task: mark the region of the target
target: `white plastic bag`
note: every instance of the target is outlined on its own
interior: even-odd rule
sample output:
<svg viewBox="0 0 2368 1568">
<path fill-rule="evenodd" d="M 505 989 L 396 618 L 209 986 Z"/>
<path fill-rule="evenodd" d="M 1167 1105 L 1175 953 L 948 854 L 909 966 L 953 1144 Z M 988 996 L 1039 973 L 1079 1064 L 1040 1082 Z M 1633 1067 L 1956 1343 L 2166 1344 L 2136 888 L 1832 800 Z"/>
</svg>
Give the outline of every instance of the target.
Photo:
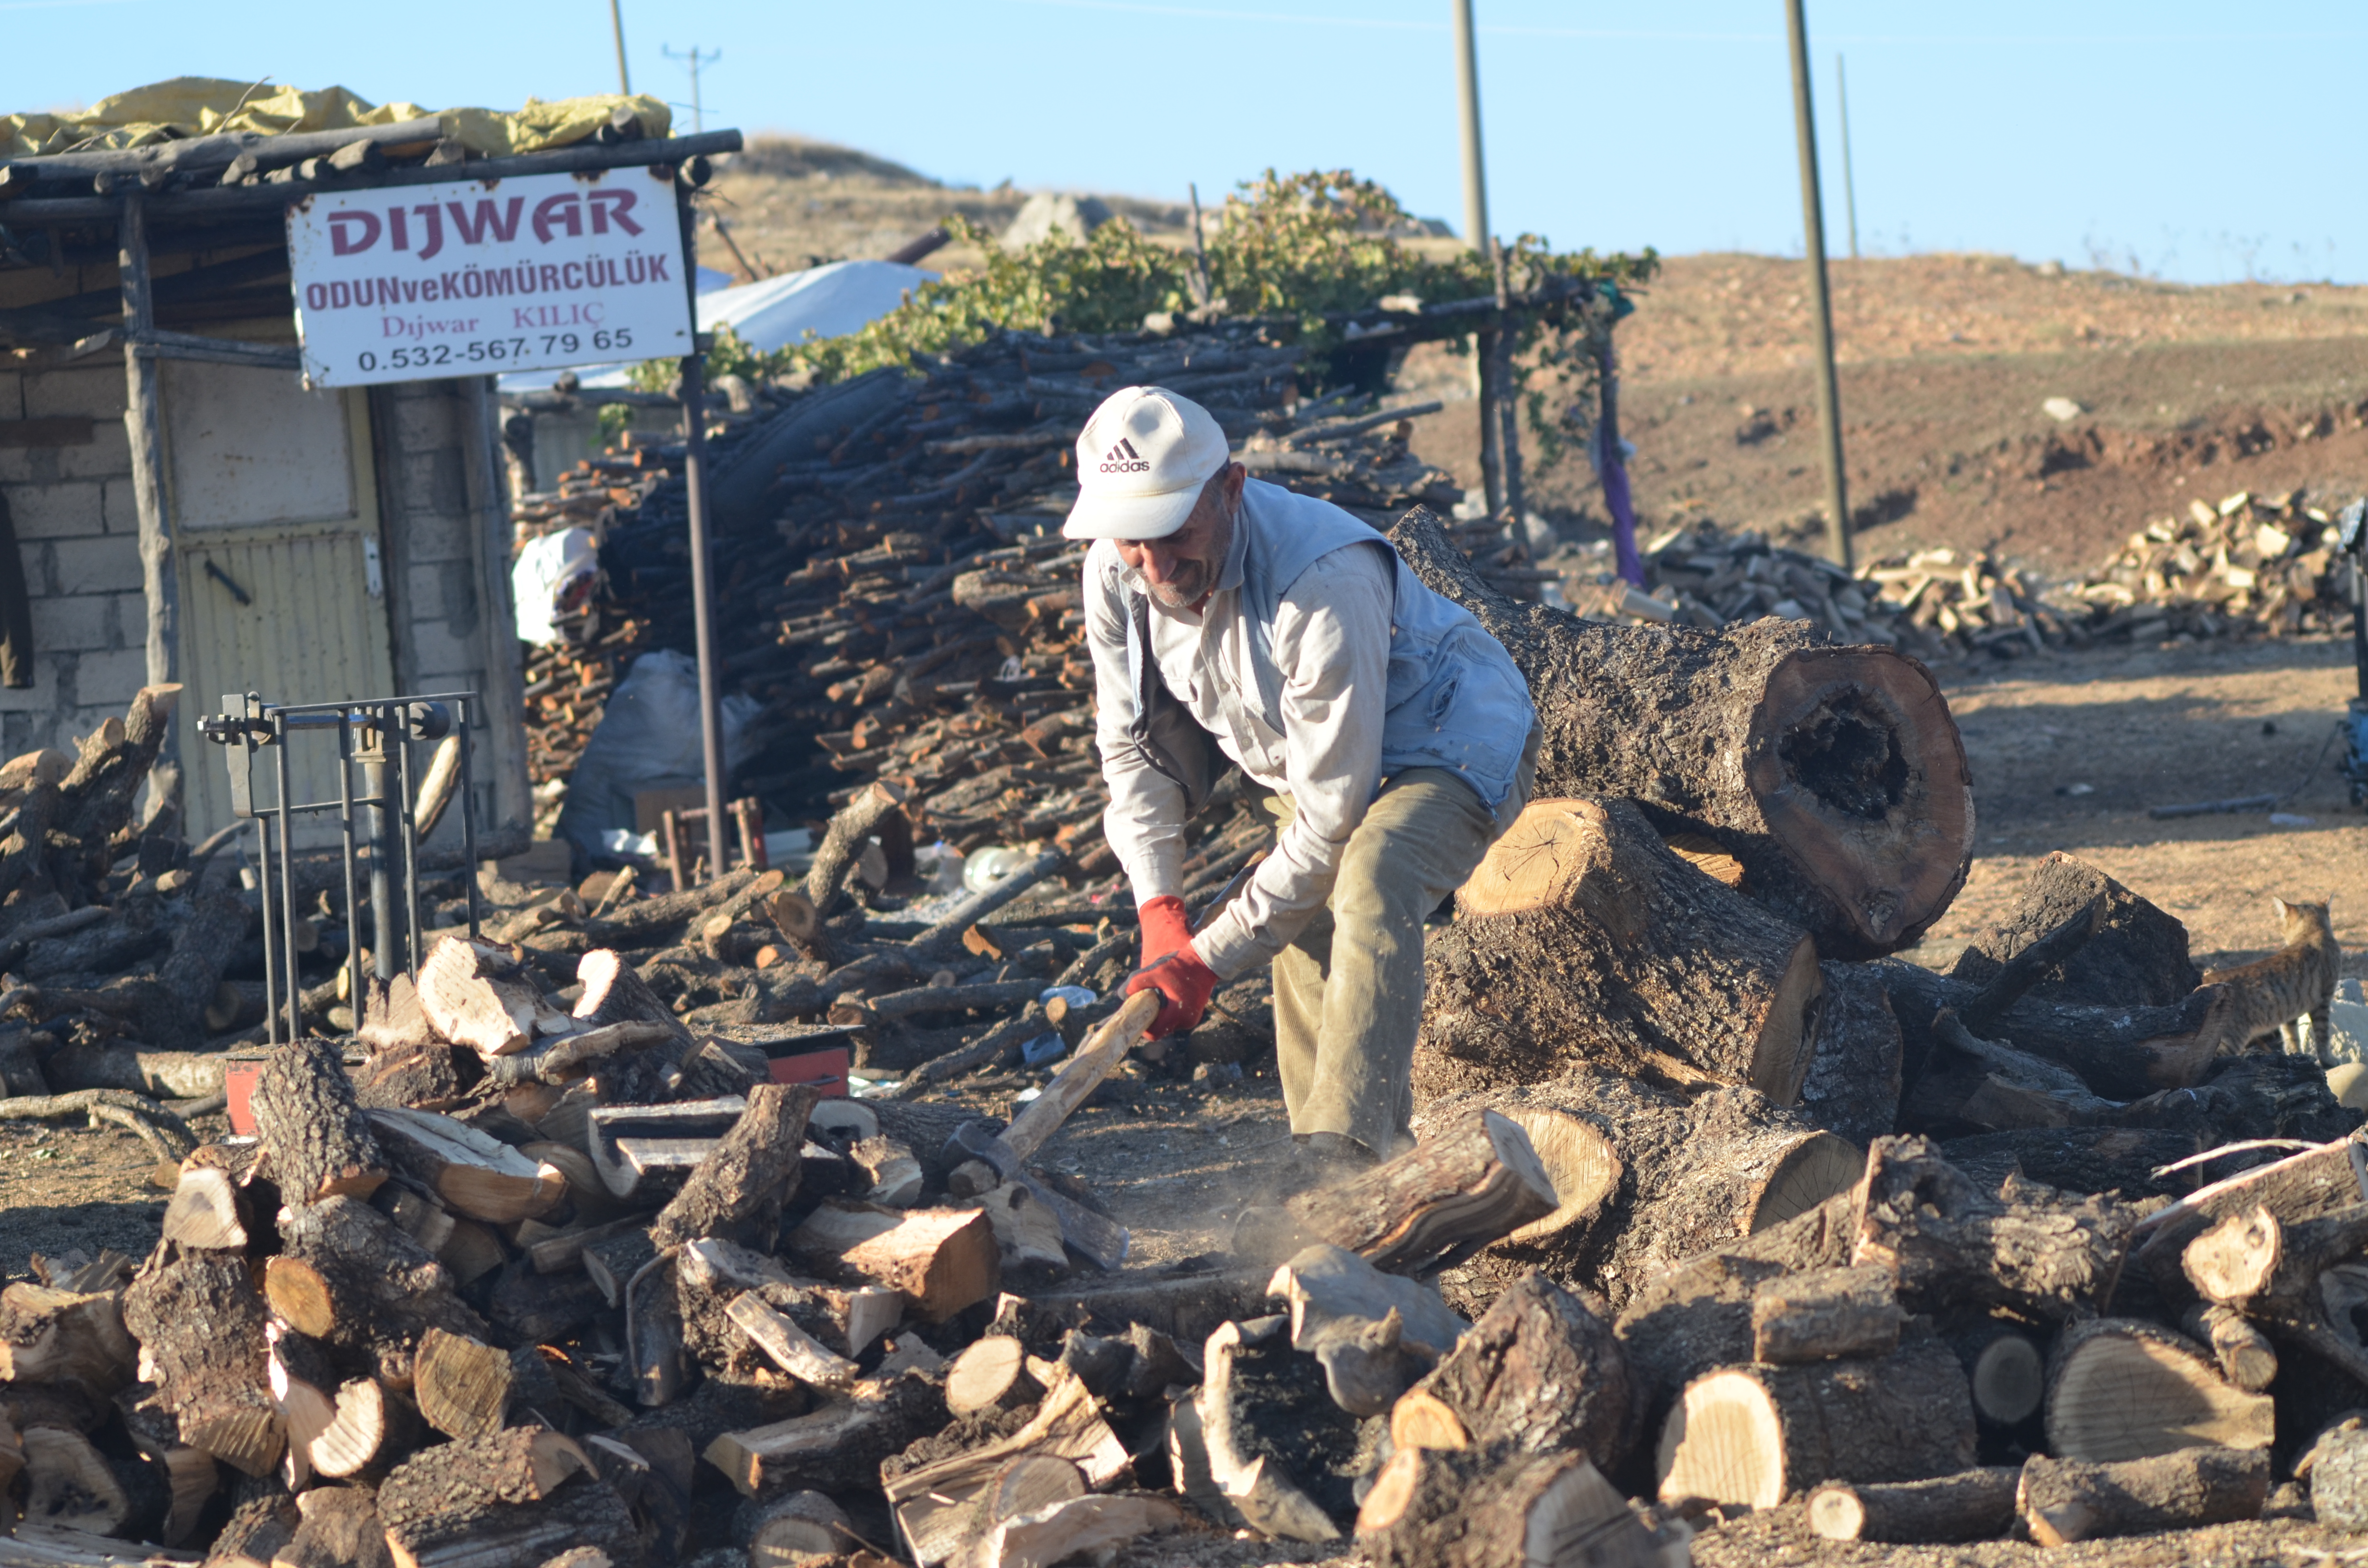
<svg viewBox="0 0 2368 1568">
<path fill-rule="evenodd" d="M 580 613 L 597 584 L 598 566 L 592 533 L 585 528 L 572 528 L 540 536 L 522 548 L 514 565 L 512 585 L 519 639 L 541 646 L 559 641 L 558 619 Z"/>
<path fill-rule="evenodd" d="M 635 829 L 634 795 L 661 780 L 704 776 L 697 666 L 692 657 L 673 650 L 642 654 L 609 699 L 603 716 L 573 773 L 557 832 L 594 852 L 601 852 L 605 833 Z M 761 707 L 753 698 L 734 694 L 720 704 L 727 769 L 742 761 L 742 735 Z"/>
</svg>

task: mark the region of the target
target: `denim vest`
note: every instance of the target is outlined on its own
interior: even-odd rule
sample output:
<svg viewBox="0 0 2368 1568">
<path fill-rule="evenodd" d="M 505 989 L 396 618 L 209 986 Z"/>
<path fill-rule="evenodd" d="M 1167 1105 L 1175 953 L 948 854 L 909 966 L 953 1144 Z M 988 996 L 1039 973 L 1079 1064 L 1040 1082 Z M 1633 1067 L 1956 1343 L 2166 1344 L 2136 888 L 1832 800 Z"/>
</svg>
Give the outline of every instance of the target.
<svg viewBox="0 0 2368 1568">
<path fill-rule="evenodd" d="M 1468 611 L 1422 585 L 1384 537 L 1330 503 L 1252 479 L 1246 483 L 1237 524 L 1246 540 L 1240 606 L 1247 627 L 1258 715 L 1276 734 L 1285 733 L 1281 704 L 1283 676 L 1271 653 L 1274 620 L 1290 587 L 1313 562 L 1335 551 L 1362 545 L 1386 553 L 1394 570 L 1395 590 L 1381 757 L 1383 778 L 1413 767 L 1440 767 L 1456 772 L 1492 811 L 1502 803 L 1512 786 L 1535 715 L 1528 687 L 1509 655 Z M 1128 593 L 1127 658 L 1136 712 L 1129 734 L 1151 766 L 1180 785 L 1195 809 L 1213 778 L 1209 736 L 1165 687 L 1150 652 L 1149 603 L 1144 594 Z"/>
</svg>

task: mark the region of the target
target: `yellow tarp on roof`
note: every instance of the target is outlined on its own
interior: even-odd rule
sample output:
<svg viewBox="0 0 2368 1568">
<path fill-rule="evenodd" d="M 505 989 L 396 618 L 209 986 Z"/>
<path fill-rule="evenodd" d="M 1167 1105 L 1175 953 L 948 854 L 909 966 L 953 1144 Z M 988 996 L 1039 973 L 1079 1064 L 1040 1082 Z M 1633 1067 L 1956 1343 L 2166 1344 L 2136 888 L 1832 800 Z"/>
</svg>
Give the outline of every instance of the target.
<svg viewBox="0 0 2368 1568">
<path fill-rule="evenodd" d="M 668 135 L 671 113 L 663 101 L 644 95 L 599 95 L 547 102 L 529 98 L 522 108 L 506 112 L 467 107 L 433 112 L 405 101 L 375 106 L 339 86 L 313 92 L 220 79 L 185 76 L 112 96 L 76 114 L 31 113 L 0 117 L 0 158 L 131 148 L 161 142 L 233 131 L 282 134 L 396 123 L 436 113 L 446 137 L 458 137 L 474 154 L 505 155 L 567 145 L 591 136 L 619 105 L 630 106 L 648 137 Z"/>
</svg>

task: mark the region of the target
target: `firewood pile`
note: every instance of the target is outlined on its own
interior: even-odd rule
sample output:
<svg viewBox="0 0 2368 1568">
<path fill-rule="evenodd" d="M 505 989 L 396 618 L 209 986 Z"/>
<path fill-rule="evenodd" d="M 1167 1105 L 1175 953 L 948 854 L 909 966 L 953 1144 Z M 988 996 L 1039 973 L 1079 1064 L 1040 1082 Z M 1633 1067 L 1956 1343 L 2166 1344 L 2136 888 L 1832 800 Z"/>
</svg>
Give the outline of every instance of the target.
<svg viewBox="0 0 2368 1568">
<path fill-rule="evenodd" d="M 915 367 L 817 391 L 731 425 L 716 442 L 717 653 L 731 681 L 766 705 L 754 723 L 740 786 L 798 815 L 819 816 L 882 777 L 908 790 L 916 827 L 960 848 L 1055 837 L 1085 855 L 1098 840 L 1100 790 L 1087 738 L 1090 688 L 1076 579 L 1082 552 L 1057 535 L 1076 492 L 1072 448 L 1077 427 L 1111 389 L 1155 381 L 1199 400 L 1222 422 L 1253 475 L 1356 508 L 1381 526 L 1410 502 L 1453 503 L 1452 481 L 1409 453 L 1407 414 L 1352 392 L 1299 401 L 1300 349 L 1239 326 L 1100 336 L 1005 334 Z M 680 450 L 656 448 L 599 460 L 517 512 L 521 529 L 577 517 L 600 535 L 607 588 L 573 641 L 538 650 L 528 668 L 534 779 L 546 792 L 575 766 L 616 683 L 642 651 L 692 646 Z"/>
<path fill-rule="evenodd" d="M 1715 628 L 1770 615 L 1806 620 L 1840 641 L 1881 642 L 1929 660 L 2165 639 L 2324 633 L 2347 625 L 2351 610 L 2339 539 L 2328 514 L 2294 493 L 2259 496 L 2240 492 L 2214 505 L 2192 500 L 2186 516 L 2160 518 L 2136 533 L 2111 561 L 2076 582 L 2051 584 L 1984 553 L 1968 555 L 1946 547 L 1884 556 L 1848 574 L 1817 555 L 1770 544 L 1758 530 L 1727 531 L 1707 519 L 1656 540 L 1645 556 L 1649 593 L 1607 580 L 1582 554 L 1567 551 L 1548 563 L 1571 608 L 1593 618 Z"/>
</svg>

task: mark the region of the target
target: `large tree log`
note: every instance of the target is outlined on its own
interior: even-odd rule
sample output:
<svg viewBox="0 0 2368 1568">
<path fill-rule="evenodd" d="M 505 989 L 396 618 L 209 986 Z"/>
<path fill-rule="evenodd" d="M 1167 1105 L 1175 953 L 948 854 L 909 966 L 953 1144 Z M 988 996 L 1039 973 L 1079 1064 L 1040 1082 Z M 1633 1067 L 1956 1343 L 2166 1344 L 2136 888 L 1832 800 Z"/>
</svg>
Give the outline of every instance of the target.
<svg viewBox="0 0 2368 1568">
<path fill-rule="evenodd" d="M 142 1346 L 142 1358 L 165 1407 L 178 1421 L 183 1440 L 252 1476 L 267 1475 L 277 1463 L 285 1446 L 277 1404 L 268 1385 L 266 1330 L 270 1314 L 242 1255 L 180 1251 L 165 1243 L 130 1285 L 124 1300 L 124 1324 Z"/>
<path fill-rule="evenodd" d="M 2090 1463 L 2036 1454 L 2023 1463 L 2017 1506 L 2033 1541 L 2045 1548 L 2106 1537 L 2180 1529 L 2258 1517 L 2268 1494 L 2271 1466 L 2268 1453 L 2204 1447 L 2123 1462 Z"/>
<path fill-rule="evenodd" d="M 2077 1324 L 2060 1335 L 2052 1358 L 2045 1408 L 2048 1449 L 2063 1459 L 2096 1463 L 2139 1459 L 2203 1444 L 2237 1449 L 2268 1448 L 2274 1437 L 2274 1406 L 2270 1396 L 2238 1390 L 2225 1379 L 2207 1350 L 2184 1336 L 2141 1320 L 2108 1318 Z"/>
<path fill-rule="evenodd" d="M 1529 1091 L 1486 1096 L 1486 1102 L 1509 1117 L 1550 1108 L 1591 1129 L 1610 1149 L 1610 1197 L 1559 1231 L 1522 1233 L 1476 1257 L 1462 1273 L 1475 1289 L 1505 1285 L 1533 1266 L 1560 1279 L 1596 1291 L 1619 1309 L 1643 1283 L 1689 1257 L 1757 1233 L 1819 1204 L 1859 1180 L 1863 1165 L 1861 1151 L 1747 1088 L 1714 1088 L 1690 1098 L 1628 1079 L 1574 1071 Z M 1426 1118 L 1467 1114 L 1468 1100 L 1427 1108 Z"/>
<path fill-rule="evenodd" d="M 1478 1050 L 1498 1080 L 1533 1081 L 1573 1061 L 1686 1083 L 1707 1081 L 1750 1085 L 1782 1104 L 1797 1099 L 1806 1073 L 1823 982 L 1809 936 L 1672 854 L 1636 806 L 1625 801 L 1533 800 L 1457 892 L 1458 920 L 1430 940 L 1424 1006 L 1426 1035 L 1437 1050 L 1468 1057 Z M 1476 1031 L 1457 1027 L 1463 1016 L 1476 1011 L 1504 1027 Z"/>
<path fill-rule="evenodd" d="M 1704 831 L 1743 865 L 1750 896 L 1810 931 L 1826 957 L 1861 958 L 1910 946 L 1946 908 L 1966 876 L 1975 835 L 1971 779 L 1961 740 L 1933 676 L 1918 662 L 1884 648 L 1828 646 L 1805 622 L 1770 619 L 1717 631 L 1585 623 L 1546 607 L 1517 604 L 1492 589 L 1447 541 L 1429 511 L 1416 507 L 1391 532 L 1391 540 L 1426 585 L 1469 608 L 1512 655 L 1532 690 L 1543 733 L 1536 775 L 1539 794 L 1633 797 L 1669 825 Z"/>
<path fill-rule="evenodd" d="M 239 888 L 236 858 L 218 856 L 205 869 L 173 931 L 171 949 L 151 975 L 126 975 L 94 990 L 42 988 L 43 1004 L 56 1011 L 92 1011 L 124 1020 L 141 1040 L 162 1049 L 197 1051 L 204 1046 L 203 1012 L 214 997 L 224 970 L 241 946 L 256 918 L 255 896 Z M 0 884 L 6 883 L 7 844 L 0 844 Z M 20 808 L 18 832 L 23 833 L 28 820 Z"/>
<path fill-rule="evenodd" d="M 421 1337 L 431 1328 L 480 1339 L 492 1337 L 484 1321 L 454 1294 L 451 1276 L 433 1256 L 372 1206 L 348 1198 L 333 1198 L 317 1204 L 290 1208 L 280 1226 L 281 1254 L 268 1260 L 264 1274 L 265 1293 L 275 1312 L 299 1332 L 369 1355 L 379 1376 L 398 1386 L 408 1386 Z"/>
<path fill-rule="evenodd" d="M 1391 1439 L 1397 1449 L 1488 1448 L 1502 1441 L 1523 1452 L 1577 1451 L 1617 1471 L 1639 1425 L 1645 1390 L 1634 1378 L 1611 1325 L 1581 1300 L 1537 1271 L 1505 1291 L 1441 1362 L 1391 1409 Z"/>
<path fill-rule="evenodd" d="M 1886 990 L 1870 966 L 1826 960 L 1818 966 L 1825 983 L 1798 1108 L 1805 1120 L 1861 1147 L 1896 1131 L 1904 1077 L 1904 1035 Z"/>
<path fill-rule="evenodd" d="M 429 1448 L 393 1470 L 378 1492 L 378 1510 L 388 1547 L 400 1568 L 502 1562 L 541 1562 L 579 1544 L 599 1547 L 618 1568 L 638 1568 L 643 1558 L 631 1515 L 579 1445 L 545 1427 L 525 1426 Z"/>
<path fill-rule="evenodd" d="M 1850 1268 L 1820 1270 L 1763 1283 L 1755 1292 L 1752 1305 L 1753 1360 L 1769 1363 L 1797 1364 L 1846 1358 L 1880 1358 L 1896 1349 L 1906 1317 L 1897 1301 L 1891 1271 L 1874 1265 Z"/>
<path fill-rule="evenodd" d="M 1664 1561 L 1660 1541 L 1585 1454 L 1573 1450 L 1531 1452 L 1509 1444 L 1466 1450 L 1400 1450 L 1381 1468 L 1358 1513 L 1359 1543 L 1376 1568 L 1500 1568 L 1507 1564 L 1555 1568 L 1654 1568 Z"/>
<path fill-rule="evenodd" d="M 367 1197 L 386 1180 L 386 1161 L 358 1103 L 336 1046 L 325 1040 L 310 1039 L 275 1046 L 257 1076 L 251 1102 L 259 1139 L 271 1154 L 274 1175 L 289 1202 L 310 1204 L 337 1195 Z"/>
<path fill-rule="evenodd" d="M 2012 959 L 2089 905 L 2100 905 L 2093 926 L 2075 954 L 2032 986 L 2027 994 L 2046 1004 L 2101 1007 L 2175 1006 L 2201 984 L 2201 974 L 2188 955 L 2188 933 L 2180 922 L 2095 868 L 2058 850 L 2035 868 L 2006 917 L 1965 948 L 1950 971 L 1952 978 L 1978 985 L 1990 982 Z"/>
<path fill-rule="evenodd" d="M 1713 1371 L 1690 1383 L 1663 1426 L 1657 1460 L 1660 1497 L 1669 1503 L 1693 1498 L 1768 1508 L 1823 1481 L 1909 1482 L 1960 1472 L 1973 1465 L 1976 1431 L 1964 1371 L 1946 1346 L 1929 1338 L 1910 1342 L 1890 1358 L 1790 1366 L 1746 1365 Z"/>
</svg>

